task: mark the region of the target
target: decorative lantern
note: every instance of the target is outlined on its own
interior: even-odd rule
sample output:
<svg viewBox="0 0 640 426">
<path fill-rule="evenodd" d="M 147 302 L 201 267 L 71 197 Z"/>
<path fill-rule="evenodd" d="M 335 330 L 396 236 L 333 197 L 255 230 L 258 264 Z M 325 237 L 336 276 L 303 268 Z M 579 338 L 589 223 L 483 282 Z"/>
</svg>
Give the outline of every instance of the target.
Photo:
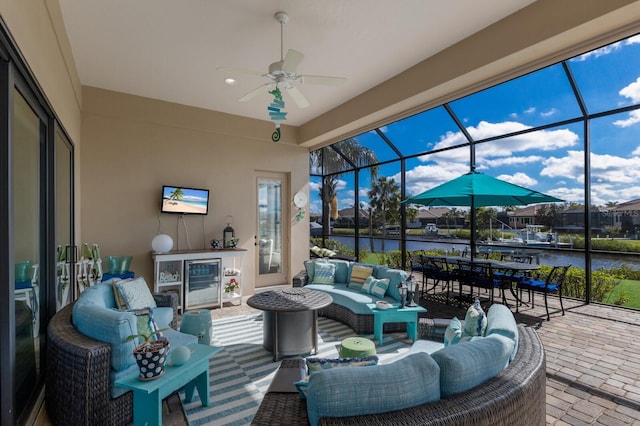
<svg viewBox="0 0 640 426">
<path fill-rule="evenodd" d="M 410 274 L 406 280 L 407 292 L 407 302 L 406 306 L 411 307 L 415 307 L 418 305 L 415 301 L 418 286 L 418 282 L 414 278 L 413 274 Z"/>
<path fill-rule="evenodd" d="M 407 300 L 407 291 L 408 289 L 404 282 L 401 282 L 397 287 L 399 291 L 400 297 L 400 304 L 399 309 L 400 309 L 404 308 Z"/>
<path fill-rule="evenodd" d="M 232 222 L 232 216 L 227 216 L 226 221 L 227 226 L 223 229 L 223 248 L 232 248 L 235 243 L 235 234 L 234 230 L 231 226 Z"/>
</svg>

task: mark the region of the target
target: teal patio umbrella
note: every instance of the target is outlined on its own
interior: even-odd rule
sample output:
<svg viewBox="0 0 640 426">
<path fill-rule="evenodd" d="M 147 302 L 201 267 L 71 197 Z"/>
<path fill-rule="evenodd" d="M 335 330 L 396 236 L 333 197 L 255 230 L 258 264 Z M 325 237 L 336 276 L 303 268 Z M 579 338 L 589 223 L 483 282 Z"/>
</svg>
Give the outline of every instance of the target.
<svg viewBox="0 0 640 426">
<path fill-rule="evenodd" d="M 531 189 L 526 188 L 474 171 L 465 174 L 403 201 L 404 204 L 416 204 L 428 206 L 467 206 L 471 208 L 471 237 L 470 242 L 472 259 L 475 252 L 475 208 L 485 206 L 513 206 L 555 202 L 564 202 L 560 199 Z"/>
</svg>

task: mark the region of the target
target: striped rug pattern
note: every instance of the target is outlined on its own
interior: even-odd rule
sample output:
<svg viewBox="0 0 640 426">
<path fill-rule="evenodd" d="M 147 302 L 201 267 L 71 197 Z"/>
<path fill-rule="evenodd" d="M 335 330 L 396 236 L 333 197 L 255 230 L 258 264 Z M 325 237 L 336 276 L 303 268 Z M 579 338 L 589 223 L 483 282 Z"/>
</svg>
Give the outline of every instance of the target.
<svg viewBox="0 0 640 426">
<path fill-rule="evenodd" d="M 199 398 L 195 397 L 192 403 L 182 403 L 189 425 L 249 425 L 280 363 L 272 361 L 272 355 L 263 348 L 262 314 L 226 318 L 212 321 L 212 345 L 224 348 L 210 360 L 210 397 L 211 403 L 209 407 L 202 407 Z M 339 322 L 324 318 L 319 318 L 319 352 L 318 357 L 337 357 L 339 345 L 344 338 L 355 336 L 353 330 Z M 409 349 L 408 340 L 396 340 L 393 336 L 406 337 L 401 334 L 385 334 L 383 345 L 376 348 L 381 362 L 388 361 Z M 372 339 L 373 335 L 365 335 L 361 337 Z M 180 393 L 181 400 L 184 400 L 184 392 Z"/>
</svg>

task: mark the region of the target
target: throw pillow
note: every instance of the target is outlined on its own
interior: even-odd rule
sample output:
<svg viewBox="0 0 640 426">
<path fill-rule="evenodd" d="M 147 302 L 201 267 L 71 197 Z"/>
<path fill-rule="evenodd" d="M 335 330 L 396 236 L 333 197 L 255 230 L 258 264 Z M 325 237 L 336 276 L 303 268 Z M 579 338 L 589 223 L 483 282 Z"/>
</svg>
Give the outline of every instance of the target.
<svg viewBox="0 0 640 426">
<path fill-rule="evenodd" d="M 339 358 L 335 359 L 321 358 L 307 358 L 306 361 L 309 374 L 303 379 L 294 383 L 300 395 L 305 400 L 308 387 L 309 377 L 315 373 L 333 368 L 348 367 L 357 367 L 378 365 L 378 357 L 375 355 L 371 355 L 363 358 Z"/>
<path fill-rule="evenodd" d="M 130 310 L 148 308 L 155 308 L 157 305 L 143 277 L 140 277 L 135 279 L 119 281 L 113 284 L 114 290 L 119 292 L 123 305 L 118 305 L 119 309 Z"/>
<path fill-rule="evenodd" d="M 460 320 L 456 316 L 450 322 L 445 331 L 444 338 L 444 346 L 452 345 L 457 343 L 460 341 L 462 333 L 462 325 Z"/>
<path fill-rule="evenodd" d="M 313 279 L 312 284 L 334 284 L 334 279 L 336 267 L 334 264 L 330 263 L 320 262 L 316 262 L 314 269 L 314 275 Z"/>
<path fill-rule="evenodd" d="M 143 335 L 148 336 L 152 336 L 151 338 L 155 340 L 163 336 L 159 329 L 153 317 L 152 309 L 146 308 L 144 309 L 137 309 L 129 311 L 136 315 L 137 323 L 137 333 Z M 143 339 L 139 338 L 139 343 L 142 343 Z"/>
<path fill-rule="evenodd" d="M 465 318 L 464 327 L 464 332 L 470 336 L 484 336 L 485 331 L 487 326 L 487 319 L 485 314 L 481 306 L 478 298 L 476 298 L 474 304 L 468 308 Z"/>
<path fill-rule="evenodd" d="M 389 279 L 377 279 L 370 275 L 365 281 L 361 289 L 361 293 L 370 294 L 380 298 L 383 298 L 389 286 Z"/>
<path fill-rule="evenodd" d="M 371 294 L 372 294 L 377 297 L 382 298 L 384 297 L 389 286 L 389 280 L 387 279 L 374 279 L 373 289 L 372 287 Z"/>
<path fill-rule="evenodd" d="M 356 289 L 361 289 L 366 279 L 373 274 L 373 268 L 366 266 L 357 264 L 353 264 L 352 267 L 348 287 Z"/>
</svg>

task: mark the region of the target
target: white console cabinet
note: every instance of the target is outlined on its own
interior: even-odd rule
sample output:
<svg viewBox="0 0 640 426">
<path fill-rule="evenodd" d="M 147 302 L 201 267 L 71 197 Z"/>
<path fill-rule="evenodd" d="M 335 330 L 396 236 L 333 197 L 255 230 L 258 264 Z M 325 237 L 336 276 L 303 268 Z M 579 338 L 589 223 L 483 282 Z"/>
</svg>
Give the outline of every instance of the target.
<svg viewBox="0 0 640 426">
<path fill-rule="evenodd" d="M 241 303 L 243 291 L 243 263 L 246 250 L 238 249 L 212 249 L 204 250 L 175 251 L 166 253 L 152 253 L 154 261 L 154 292 L 168 291 L 177 293 L 181 312 L 192 308 L 207 307 L 222 307 L 225 302 Z M 232 280 L 239 286 L 231 292 L 225 292 Z"/>
</svg>

